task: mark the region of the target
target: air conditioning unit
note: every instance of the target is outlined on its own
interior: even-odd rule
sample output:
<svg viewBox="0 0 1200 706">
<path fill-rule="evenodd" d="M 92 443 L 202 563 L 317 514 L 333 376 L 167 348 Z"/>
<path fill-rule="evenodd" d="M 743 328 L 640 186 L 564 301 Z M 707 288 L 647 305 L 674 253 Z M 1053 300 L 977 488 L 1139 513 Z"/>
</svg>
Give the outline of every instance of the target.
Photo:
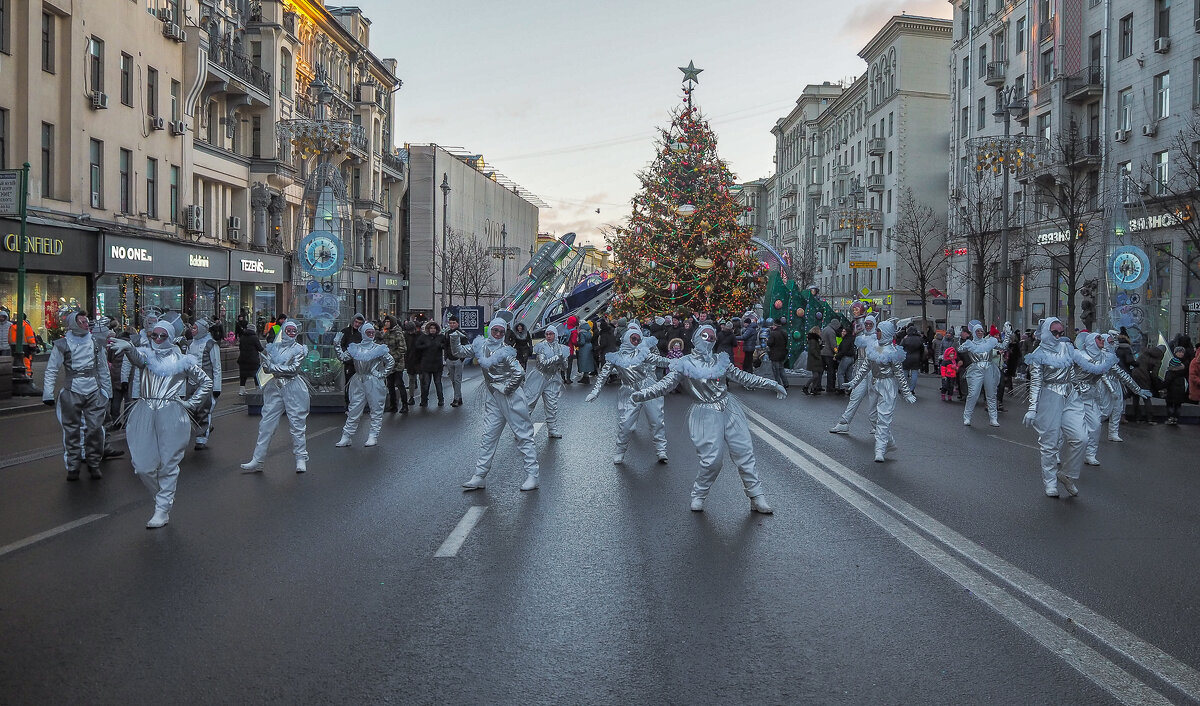
<svg viewBox="0 0 1200 706">
<path fill-rule="evenodd" d="M 240 230 L 242 226 L 241 218 L 238 216 L 229 216 L 227 223 L 227 228 L 234 230 Z"/>
<path fill-rule="evenodd" d="M 1154 137 L 1156 133 L 1157 127 L 1156 123 L 1150 123 L 1142 126 L 1142 135 L 1148 137 Z"/>
<path fill-rule="evenodd" d="M 186 123 L 181 120 L 179 121 L 171 121 L 168 126 L 171 134 L 175 136 L 181 136 L 186 134 Z"/>
<path fill-rule="evenodd" d="M 91 91 L 91 106 L 93 110 L 108 109 L 108 98 L 107 94 L 100 91 Z"/>
<path fill-rule="evenodd" d="M 186 40 L 186 33 L 180 25 L 175 23 L 164 23 L 163 28 L 163 34 L 164 36 L 177 42 L 182 42 Z"/>
<path fill-rule="evenodd" d="M 149 121 L 149 125 L 151 130 L 159 131 L 164 129 L 166 125 L 166 122 L 164 118 L 159 116 L 152 116 Z"/>
<path fill-rule="evenodd" d="M 186 230 L 193 233 L 201 233 L 204 229 L 203 207 L 198 205 L 188 205 L 184 211 L 184 222 Z"/>
<path fill-rule="evenodd" d="M 235 243 L 239 243 L 241 240 L 241 233 L 240 229 L 234 228 L 228 228 L 227 231 L 227 236 L 229 241 Z"/>
<path fill-rule="evenodd" d="M 157 13 L 157 16 L 160 21 L 167 23 L 171 22 L 172 18 L 172 12 L 170 8 L 160 8 Z"/>
<path fill-rule="evenodd" d="M 1169 50 L 1171 45 L 1171 41 L 1169 37 L 1159 37 L 1154 40 L 1154 52 L 1159 53 L 1167 53 Z"/>
<path fill-rule="evenodd" d="M 1114 132 L 1113 138 L 1114 142 L 1122 143 L 1128 140 L 1128 131 L 1123 129 L 1119 129 Z"/>
</svg>

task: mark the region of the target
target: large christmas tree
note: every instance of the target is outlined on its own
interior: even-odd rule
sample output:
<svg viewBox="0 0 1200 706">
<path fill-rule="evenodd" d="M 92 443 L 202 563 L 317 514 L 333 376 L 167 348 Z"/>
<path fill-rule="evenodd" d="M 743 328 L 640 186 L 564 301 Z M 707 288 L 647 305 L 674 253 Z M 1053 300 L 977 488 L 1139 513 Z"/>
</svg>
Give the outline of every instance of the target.
<svg viewBox="0 0 1200 706">
<path fill-rule="evenodd" d="M 762 299 L 764 289 L 763 266 L 753 255 L 749 230 L 736 222 L 741 209 L 729 191 L 735 180 L 727 166 L 717 155 L 716 138 L 691 99 L 699 71 L 690 64 L 685 70 L 684 104 L 673 113 L 670 127 L 660 131 L 654 163 L 638 175 L 642 186 L 632 201 L 632 213 L 625 227 L 619 229 L 610 241 L 616 261 L 614 309 L 619 313 L 641 317 L 672 313 L 684 310 L 708 312 L 715 315 L 740 315 Z"/>
</svg>

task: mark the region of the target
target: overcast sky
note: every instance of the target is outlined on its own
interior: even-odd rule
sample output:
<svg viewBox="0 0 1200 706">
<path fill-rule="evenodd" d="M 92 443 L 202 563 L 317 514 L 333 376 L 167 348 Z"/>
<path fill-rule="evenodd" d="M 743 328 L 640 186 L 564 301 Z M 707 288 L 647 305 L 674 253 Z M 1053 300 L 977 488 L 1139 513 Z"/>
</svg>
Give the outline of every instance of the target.
<svg viewBox="0 0 1200 706">
<path fill-rule="evenodd" d="M 773 173 L 773 123 L 790 111 L 805 84 L 852 79 L 866 69 L 857 53 L 890 16 L 902 13 L 949 18 L 952 6 L 945 0 L 707 0 L 609 0 L 585 3 L 574 0 L 447 0 L 421 3 L 392 0 L 328 0 L 328 5 L 355 4 L 372 20 L 371 48 L 379 57 L 397 57 L 403 86 L 396 98 L 395 139 L 400 143 L 437 143 L 483 154 L 488 163 L 551 205 L 540 213 L 541 231 L 562 234 L 571 230 L 598 243 L 597 227 L 621 222 L 639 185 L 635 174 L 653 158 L 654 128 L 665 125 L 681 98 L 681 67 L 692 61 L 703 70 L 694 98 L 717 133 L 719 152 L 742 182 Z"/>
</svg>

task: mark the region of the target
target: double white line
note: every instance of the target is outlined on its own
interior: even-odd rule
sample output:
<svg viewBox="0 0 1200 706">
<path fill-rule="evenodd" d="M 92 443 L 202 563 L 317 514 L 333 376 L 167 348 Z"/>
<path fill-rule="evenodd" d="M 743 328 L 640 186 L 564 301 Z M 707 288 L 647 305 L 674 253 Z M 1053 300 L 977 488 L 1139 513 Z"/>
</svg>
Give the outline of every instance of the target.
<svg viewBox="0 0 1200 706">
<path fill-rule="evenodd" d="M 1055 589 L 991 553 L 748 408 L 751 431 L 819 483 L 825 486 L 931 565 L 968 590 L 1047 649 L 1123 703 L 1128 704 L 1171 704 L 1173 699 L 1200 701 L 1200 673 Z M 1129 672 L 1129 667 L 1145 674 L 1155 687 Z"/>
</svg>

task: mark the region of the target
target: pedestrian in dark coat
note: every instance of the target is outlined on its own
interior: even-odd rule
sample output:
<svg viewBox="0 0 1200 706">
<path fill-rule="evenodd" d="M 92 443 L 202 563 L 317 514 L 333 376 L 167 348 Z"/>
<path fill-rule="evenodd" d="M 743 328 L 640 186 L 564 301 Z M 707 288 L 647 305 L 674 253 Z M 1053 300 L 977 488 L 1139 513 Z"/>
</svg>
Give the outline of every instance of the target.
<svg viewBox="0 0 1200 706">
<path fill-rule="evenodd" d="M 786 389 L 789 385 L 785 372 L 788 353 L 788 342 L 787 335 L 778 322 L 773 321 L 766 340 L 767 356 L 771 363 L 773 378 Z"/>
<path fill-rule="evenodd" d="M 406 351 L 403 363 L 405 370 L 408 374 L 408 383 L 407 392 L 409 405 L 416 405 L 415 397 L 418 388 L 420 371 L 420 354 L 416 347 L 416 340 L 420 334 L 414 321 L 409 320 L 402 323 L 401 328 L 403 329 L 406 340 Z"/>
<path fill-rule="evenodd" d="M 1143 350 L 1136 360 L 1136 366 L 1130 375 L 1141 388 L 1150 390 L 1156 394 L 1162 389 L 1162 381 L 1158 374 L 1165 352 L 1163 346 L 1155 346 Z M 1132 410 L 1127 416 L 1130 422 L 1144 421 L 1151 424 L 1155 424 L 1153 420 L 1151 400 L 1145 400 L 1135 394 L 1132 398 Z M 1144 411 L 1138 408 L 1144 405 Z"/>
<path fill-rule="evenodd" d="M 901 339 L 900 346 L 905 353 L 905 358 L 902 364 L 902 369 L 907 373 L 909 380 L 909 389 L 915 391 L 919 372 L 925 356 L 925 341 L 915 326 L 910 325 L 906 329 L 904 337 Z"/>
<path fill-rule="evenodd" d="M 438 401 L 438 407 L 443 406 L 444 402 L 442 383 L 442 373 L 444 366 L 443 351 L 447 344 L 444 336 L 440 331 L 440 326 L 435 322 L 429 322 L 426 326 L 424 332 L 416 338 L 416 347 L 419 359 L 421 398 L 420 407 L 428 406 L 430 383 L 434 384 Z"/>
<path fill-rule="evenodd" d="M 731 363 L 732 362 L 736 341 L 736 337 L 730 323 L 726 322 L 720 325 L 720 329 L 717 334 L 717 340 L 713 351 L 718 354 L 723 352 L 730 356 Z"/>
<path fill-rule="evenodd" d="M 518 362 L 525 369 L 529 357 L 532 353 L 532 342 L 531 337 L 526 328 L 524 323 L 517 323 L 508 333 L 506 342 L 516 350 Z"/>
<path fill-rule="evenodd" d="M 239 353 L 237 361 L 239 370 L 239 395 L 244 396 L 246 392 L 246 384 L 248 379 L 254 380 L 256 390 L 258 386 L 256 375 L 261 363 L 259 354 L 263 353 L 265 349 L 254 328 L 247 326 L 242 331 L 239 341 Z"/>
<path fill-rule="evenodd" d="M 596 372 L 593 355 L 594 343 L 589 323 L 585 321 L 578 325 L 576 338 L 577 352 L 577 362 L 582 384 L 586 385 L 590 384 L 590 375 Z"/>
<path fill-rule="evenodd" d="M 1175 426 L 1178 422 L 1178 418 L 1181 406 L 1187 399 L 1187 379 L 1188 369 L 1182 360 L 1186 355 L 1186 350 L 1182 345 L 1178 345 L 1174 349 L 1164 377 L 1164 396 L 1167 407 L 1167 424 Z"/>
<path fill-rule="evenodd" d="M 815 326 L 810 329 L 807 335 L 806 341 L 807 367 L 810 373 L 810 377 L 802 391 L 806 394 L 818 394 L 822 393 L 821 381 L 824 370 L 824 361 L 821 354 L 822 340 L 820 329 Z"/>
</svg>

